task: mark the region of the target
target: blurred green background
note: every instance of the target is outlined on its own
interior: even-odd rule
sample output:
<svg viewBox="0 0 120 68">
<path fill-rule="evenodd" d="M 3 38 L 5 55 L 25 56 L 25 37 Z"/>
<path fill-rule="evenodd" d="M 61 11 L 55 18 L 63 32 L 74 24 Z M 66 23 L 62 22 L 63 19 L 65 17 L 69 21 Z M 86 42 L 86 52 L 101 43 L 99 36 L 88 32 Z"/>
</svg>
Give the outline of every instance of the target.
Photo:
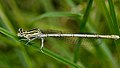
<svg viewBox="0 0 120 68">
<path fill-rule="evenodd" d="M 120 40 L 102 39 L 89 38 L 63 37 L 62 38 L 58 37 L 51 37 L 45 38 L 43 53 L 40 51 L 40 47 L 41 43 L 39 38 L 33 41 L 27 46 L 25 45 L 26 41 L 19 41 L 18 37 L 17 36 L 18 30 L 19 28 L 23 28 L 25 30 L 33 29 L 34 28 L 38 28 L 46 32 L 43 33 L 48 33 L 52 31 L 53 30 L 57 31 L 59 33 L 76 33 L 97 34 L 115 34 L 120 35 L 119 31 L 120 19 L 120 0 L 0 0 L 0 68 L 22 68 L 20 67 L 27 68 L 120 68 Z"/>
</svg>

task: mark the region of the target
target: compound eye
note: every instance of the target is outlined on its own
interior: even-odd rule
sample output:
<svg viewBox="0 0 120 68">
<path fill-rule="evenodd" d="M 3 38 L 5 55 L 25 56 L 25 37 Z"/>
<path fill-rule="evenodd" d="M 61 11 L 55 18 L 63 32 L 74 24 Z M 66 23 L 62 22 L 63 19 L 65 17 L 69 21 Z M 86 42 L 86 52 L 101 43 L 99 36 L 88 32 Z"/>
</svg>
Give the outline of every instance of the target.
<svg viewBox="0 0 120 68">
<path fill-rule="evenodd" d="M 23 31 L 23 29 L 21 28 L 19 28 L 19 32 L 22 33 Z"/>
<path fill-rule="evenodd" d="M 23 37 L 23 34 L 22 33 L 18 33 L 17 36 L 19 37 Z"/>
</svg>

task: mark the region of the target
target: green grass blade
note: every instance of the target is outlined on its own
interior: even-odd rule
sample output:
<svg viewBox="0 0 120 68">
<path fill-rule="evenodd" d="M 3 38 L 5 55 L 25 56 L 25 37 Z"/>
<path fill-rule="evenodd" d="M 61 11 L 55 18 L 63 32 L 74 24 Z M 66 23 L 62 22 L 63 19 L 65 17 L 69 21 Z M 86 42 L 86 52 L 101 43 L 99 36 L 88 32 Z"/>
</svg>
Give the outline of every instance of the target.
<svg viewBox="0 0 120 68">
<path fill-rule="evenodd" d="M 80 24 L 80 32 L 83 32 L 88 18 L 89 16 L 90 10 L 92 6 L 93 0 L 89 0 L 87 7 L 85 12 L 81 23 Z M 81 39 L 79 39 L 79 40 L 76 46 L 75 45 L 74 58 L 74 62 L 77 63 L 79 56 L 79 49 L 81 41 Z"/>
<path fill-rule="evenodd" d="M 119 29 L 116 16 L 114 6 L 112 0 L 108 0 L 110 11 L 111 16 L 113 21 L 112 20 L 113 24 L 113 25 L 115 28 L 114 27 L 115 34 L 120 34 L 119 31 Z M 112 26 L 111 25 L 111 27 L 112 27 Z"/>
<path fill-rule="evenodd" d="M 114 9 L 111 2 L 111 4 L 109 0 L 110 12 L 112 15 L 110 15 L 107 8 L 104 0 L 96 0 L 96 2 L 100 10 L 103 10 L 101 12 L 103 13 L 106 19 L 107 22 L 106 22 L 110 30 L 110 31 L 112 34 L 119 34 L 118 25 L 117 25 L 117 21 L 115 20 L 116 17 L 114 17 L 115 15 L 114 14 L 115 14 Z M 109 59 L 110 65 L 114 68 L 117 66 L 114 64 L 114 61 L 112 60 L 113 57 L 112 57 L 112 55 L 109 56 L 110 58 Z M 119 44 L 119 40 L 115 40 L 116 45 L 115 46 L 117 46 Z M 114 17 L 114 18 L 113 18 Z"/>
<path fill-rule="evenodd" d="M 62 63 L 66 64 L 75 68 L 86 68 L 81 64 L 82 65 L 78 65 L 67 59 L 66 59 L 59 55 L 55 53 L 54 53 L 51 51 L 45 48 L 43 48 L 43 53 L 57 60 L 58 61 L 62 62 Z M 41 52 L 41 50 L 37 47 L 36 46 L 38 45 L 33 46 L 35 45 L 31 46 L 29 47 L 31 47 L 35 49 L 36 49 L 36 50 Z"/>
<path fill-rule="evenodd" d="M 31 62 L 26 52 L 24 47 L 22 46 L 21 45 L 16 37 L 17 36 L 13 34 L 3 28 L 0 27 L 0 32 L 5 35 L 9 37 L 13 40 L 12 43 L 13 43 L 14 40 L 14 42 L 16 45 L 16 47 L 20 48 L 16 51 L 18 51 L 19 50 L 19 53 L 17 52 L 18 56 L 19 54 L 20 52 L 21 55 L 20 59 L 21 59 L 25 60 L 24 61 L 22 61 L 26 63 L 25 67 L 32 68 L 33 67 Z M 22 63 L 23 65 L 25 64 L 23 63 Z M 20 51 L 19 49 L 20 49 L 21 49 Z M 8 38 L 8 40 L 9 40 L 9 39 Z M 22 57 L 23 57 L 23 58 L 22 59 Z"/>
<path fill-rule="evenodd" d="M 114 9 L 114 4 L 113 3 L 112 0 L 108 0 L 108 3 L 109 3 L 109 9 L 110 9 L 110 12 L 114 26 L 114 27 L 116 27 L 116 28 L 114 28 L 115 34 L 119 34 L 120 36 L 119 27 L 118 26 L 117 18 L 116 18 L 115 9 Z M 120 45 L 118 45 L 120 41 L 119 40 L 115 41 L 115 44 L 116 44 L 116 50 L 118 54 L 117 56 L 118 57 L 118 62 L 120 66 L 120 53 L 119 53 L 120 51 L 119 48 L 120 48 Z M 118 46 L 117 45 L 118 45 Z"/>
<path fill-rule="evenodd" d="M 13 12 L 10 14 L 13 14 L 14 18 L 20 27 L 26 27 L 26 25 L 22 25 L 26 23 L 24 22 L 26 22 L 24 17 L 19 8 L 15 0 L 10 0 L 8 1 L 9 7 L 11 8 L 10 12 L 11 11 Z"/>
<path fill-rule="evenodd" d="M 94 47 L 96 48 L 97 53 L 94 54 L 94 55 L 97 55 L 98 58 L 98 57 L 101 65 L 105 65 L 101 67 L 105 67 L 105 68 L 112 67 L 113 64 L 115 67 L 114 68 L 118 68 L 118 65 L 116 61 L 115 58 L 112 57 L 112 54 L 108 46 L 107 46 L 106 42 L 100 39 L 96 39 L 96 43 L 94 44 L 95 46 Z M 94 29 L 94 27 L 90 23 L 87 23 L 87 25 L 86 25 L 89 31 L 91 31 L 92 33 L 96 33 L 97 32 L 96 29 Z M 108 65 L 108 63 L 111 63 L 112 62 L 112 65 Z M 90 40 L 91 42 L 95 42 L 95 41 Z M 104 58 L 107 58 L 104 60 Z M 100 55 L 102 55 L 102 57 Z M 101 42 L 102 42 L 102 43 Z M 101 44 L 100 43 L 101 43 Z M 98 47 L 99 46 L 99 47 Z"/>
<path fill-rule="evenodd" d="M 77 14 L 69 12 L 50 12 L 43 14 L 29 21 L 32 22 L 48 17 L 63 17 L 68 16 L 77 17 L 81 17 L 83 15 L 81 14 Z"/>
<path fill-rule="evenodd" d="M 42 4 L 44 8 L 45 12 L 51 12 L 55 11 L 54 7 L 51 0 L 39 0 Z M 51 29 L 52 27 L 52 25 L 58 23 L 59 23 L 58 19 L 54 18 L 49 18 L 45 20 L 47 21 L 49 26 L 50 26 Z M 52 23 L 52 24 L 51 25 L 51 23 Z"/>
<path fill-rule="evenodd" d="M 15 40 L 14 36 L 15 37 L 16 36 L 3 28 L 1 26 L 0 28 L 0 32 L 9 37 Z"/>
<path fill-rule="evenodd" d="M 44 48 L 43 50 L 44 52 L 43 53 L 59 61 L 65 64 L 72 66 L 76 68 L 85 68 L 83 66 L 79 66 L 71 61 L 64 58 L 59 55 L 56 54 Z"/>
<path fill-rule="evenodd" d="M 15 33 L 15 29 L 14 31 L 13 27 L 11 23 L 4 12 L 3 8 L 0 2 L 0 17 L 4 23 L 8 30 L 10 30 L 10 32 Z"/>
<path fill-rule="evenodd" d="M 110 10 L 112 14 L 112 16 L 110 15 L 106 6 L 104 0 L 96 0 L 96 4 L 97 3 L 99 8 L 101 9 L 99 10 L 103 10 L 101 12 L 103 13 L 107 21 L 107 25 L 108 25 L 110 30 L 112 34 L 119 34 L 118 25 L 117 26 L 117 21 L 115 21 L 115 19 L 114 15 L 115 16 L 114 14 L 116 14 L 112 12 L 114 12 L 111 6 L 110 7 L 111 9 Z M 112 17 L 113 17 L 114 17 L 113 19 Z M 114 19 L 114 21 L 112 20 Z M 114 29 L 113 30 L 113 28 L 114 28 Z"/>
<path fill-rule="evenodd" d="M 81 23 L 80 24 L 80 31 L 83 32 L 88 19 L 90 12 L 93 2 L 93 0 L 89 0 L 87 7 L 85 12 Z"/>
</svg>

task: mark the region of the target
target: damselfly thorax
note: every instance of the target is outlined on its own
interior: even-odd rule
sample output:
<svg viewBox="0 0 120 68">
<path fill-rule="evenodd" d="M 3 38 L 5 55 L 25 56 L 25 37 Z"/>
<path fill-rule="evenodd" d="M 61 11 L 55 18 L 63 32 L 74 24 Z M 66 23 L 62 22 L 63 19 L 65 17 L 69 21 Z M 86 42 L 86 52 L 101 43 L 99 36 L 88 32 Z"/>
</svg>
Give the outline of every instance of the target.
<svg viewBox="0 0 120 68">
<path fill-rule="evenodd" d="M 38 38 L 39 35 L 42 34 L 40 30 L 36 28 L 31 30 L 25 31 L 21 28 L 20 27 L 18 35 L 19 37 L 23 37 L 27 39 L 28 40 L 35 38 Z"/>
</svg>

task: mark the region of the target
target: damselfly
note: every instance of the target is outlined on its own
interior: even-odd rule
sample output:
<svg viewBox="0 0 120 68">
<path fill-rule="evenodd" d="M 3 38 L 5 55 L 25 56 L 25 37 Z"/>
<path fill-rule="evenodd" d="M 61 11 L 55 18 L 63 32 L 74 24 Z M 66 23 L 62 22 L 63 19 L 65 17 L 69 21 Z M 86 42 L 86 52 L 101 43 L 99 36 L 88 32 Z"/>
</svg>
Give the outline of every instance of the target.
<svg viewBox="0 0 120 68">
<path fill-rule="evenodd" d="M 18 33 L 18 37 L 23 37 L 26 39 L 20 39 L 23 40 L 27 40 L 29 41 L 25 44 L 27 45 L 27 44 L 35 39 L 41 39 L 42 43 L 41 47 L 41 51 L 42 49 L 44 45 L 43 46 L 44 42 L 44 38 L 47 37 L 75 37 L 88 38 L 100 38 L 113 39 L 120 39 L 120 37 L 117 35 L 101 35 L 95 34 L 97 35 L 93 34 L 95 35 L 91 34 L 44 34 L 38 29 L 34 29 L 26 31 L 25 31 L 21 28 L 20 28 Z"/>
</svg>

